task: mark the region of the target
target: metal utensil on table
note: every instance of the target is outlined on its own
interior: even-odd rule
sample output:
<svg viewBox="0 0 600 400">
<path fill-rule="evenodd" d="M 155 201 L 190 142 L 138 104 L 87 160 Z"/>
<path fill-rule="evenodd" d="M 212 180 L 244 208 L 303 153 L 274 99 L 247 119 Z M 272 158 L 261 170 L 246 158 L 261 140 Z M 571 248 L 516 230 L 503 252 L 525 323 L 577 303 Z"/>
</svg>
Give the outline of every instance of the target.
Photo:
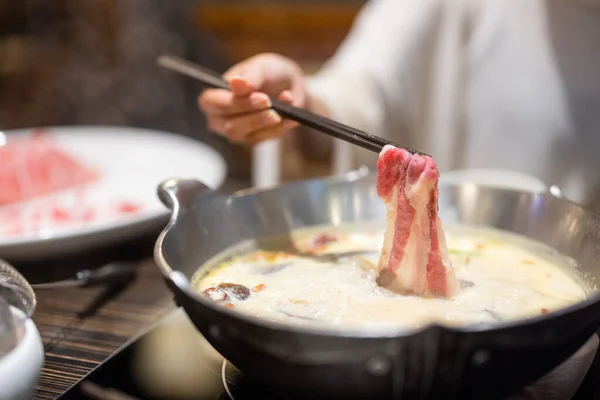
<svg viewBox="0 0 600 400">
<path fill-rule="evenodd" d="M 428 155 L 427 154 L 392 142 L 371 134 L 321 116 L 304 109 L 298 108 L 271 97 L 271 108 L 276 111 L 283 117 L 297 122 L 301 124 L 334 137 L 348 142 L 378 153 L 382 150 L 385 145 L 392 145 L 396 147 L 402 148 L 414 154 Z M 197 80 L 210 87 L 230 90 L 229 84 L 217 73 L 209 69 L 184 59 L 171 55 L 166 54 L 160 56 L 157 60 L 158 65 L 175 72 L 177 72 Z"/>
<path fill-rule="evenodd" d="M 35 289 L 51 289 L 75 287 L 83 288 L 88 287 L 102 285 L 116 285 L 123 284 L 132 279 L 136 272 L 137 264 L 130 262 L 114 262 L 94 270 L 85 269 L 77 272 L 74 278 L 65 280 L 36 284 L 31 285 Z"/>
</svg>

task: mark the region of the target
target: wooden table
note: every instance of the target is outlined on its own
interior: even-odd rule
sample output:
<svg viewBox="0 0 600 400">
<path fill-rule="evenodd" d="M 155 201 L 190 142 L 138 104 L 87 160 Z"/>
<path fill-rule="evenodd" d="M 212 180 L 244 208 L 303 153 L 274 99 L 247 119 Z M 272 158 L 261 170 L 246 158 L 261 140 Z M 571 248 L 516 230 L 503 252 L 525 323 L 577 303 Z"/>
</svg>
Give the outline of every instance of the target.
<svg viewBox="0 0 600 400">
<path fill-rule="evenodd" d="M 113 260 L 131 260 L 138 263 L 138 272 L 134 280 L 122 288 L 108 288 L 104 287 L 43 290 L 37 290 L 38 305 L 34 317 L 43 340 L 46 358 L 34 399 L 56 399 L 127 344 L 151 327 L 175 308 L 172 297 L 151 258 L 152 246 L 157 234 L 152 234 L 147 238 L 112 249 L 103 249 L 68 259 L 50 261 L 35 265 L 16 265 L 31 283 L 43 282 L 72 276 L 76 270 L 96 267 Z"/>
</svg>

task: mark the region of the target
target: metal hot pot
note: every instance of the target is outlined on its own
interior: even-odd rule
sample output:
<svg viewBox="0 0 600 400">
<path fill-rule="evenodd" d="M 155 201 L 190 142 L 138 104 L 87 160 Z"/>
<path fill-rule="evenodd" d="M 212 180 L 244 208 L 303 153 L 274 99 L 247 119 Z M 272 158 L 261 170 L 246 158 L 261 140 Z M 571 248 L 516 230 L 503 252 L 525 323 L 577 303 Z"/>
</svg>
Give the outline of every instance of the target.
<svg viewBox="0 0 600 400">
<path fill-rule="evenodd" d="M 540 377 L 568 358 L 594 334 L 600 323 L 600 295 L 595 294 L 585 301 L 563 310 L 531 319 L 495 325 L 448 328 L 437 325 L 391 337 L 310 330 L 267 322 L 217 305 L 192 290 L 190 279 L 200 266 L 221 251 L 244 240 L 283 234 L 297 228 L 318 225 L 384 220 L 385 209 L 376 192 L 375 175 L 355 176 L 296 182 L 261 191 L 248 190 L 231 195 L 221 194 L 194 180 L 173 179 L 162 182 L 158 191 L 159 197 L 172 211 L 171 221 L 158 238 L 155 249 L 155 259 L 178 303 L 186 312 L 197 328 L 216 349 L 239 369 L 252 378 L 287 393 L 307 395 L 311 398 L 325 397 L 385 399 L 390 398 L 449 399 L 456 398 L 499 398 Z M 492 227 L 524 235 L 543 243 L 576 260 L 590 279 L 600 279 L 600 217 L 571 202 L 548 193 L 535 194 L 470 184 L 439 184 L 440 215 L 444 223 L 458 223 Z"/>
</svg>

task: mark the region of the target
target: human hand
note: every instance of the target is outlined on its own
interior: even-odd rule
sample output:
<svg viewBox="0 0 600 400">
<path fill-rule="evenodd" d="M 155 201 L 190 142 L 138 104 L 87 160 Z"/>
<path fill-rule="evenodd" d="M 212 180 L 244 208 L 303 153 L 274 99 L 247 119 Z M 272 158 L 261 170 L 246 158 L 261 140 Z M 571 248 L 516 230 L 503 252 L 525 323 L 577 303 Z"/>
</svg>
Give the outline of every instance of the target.
<svg viewBox="0 0 600 400">
<path fill-rule="evenodd" d="M 260 54 L 235 65 L 224 74 L 224 79 L 228 81 L 231 90 L 219 89 L 207 89 L 199 96 L 198 101 L 199 106 L 207 116 L 207 125 L 208 129 L 224 136 L 230 141 L 240 143 L 257 143 L 264 140 L 281 136 L 287 131 L 297 126 L 296 122 L 282 118 L 274 111 L 270 109 L 271 103 L 269 97 L 277 97 L 282 101 L 298 107 L 306 107 L 306 93 L 304 81 L 304 75 L 300 67 L 292 60 L 276 54 Z"/>
</svg>

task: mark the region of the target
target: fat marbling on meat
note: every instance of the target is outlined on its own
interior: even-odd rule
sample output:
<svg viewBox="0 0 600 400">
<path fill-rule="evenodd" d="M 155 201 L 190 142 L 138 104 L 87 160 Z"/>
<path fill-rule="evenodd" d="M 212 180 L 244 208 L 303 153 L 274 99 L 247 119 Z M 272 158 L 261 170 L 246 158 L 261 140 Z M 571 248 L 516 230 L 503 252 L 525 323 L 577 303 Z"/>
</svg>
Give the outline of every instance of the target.
<svg viewBox="0 0 600 400">
<path fill-rule="evenodd" d="M 379 275 L 376 283 L 397 293 L 441 297 L 452 297 L 457 294 L 459 287 L 449 256 L 441 222 L 438 216 L 438 186 L 439 172 L 434 162 L 430 157 L 411 153 L 405 150 L 387 144 L 380 153 L 377 166 L 377 193 L 387 207 L 387 224 L 382 251 L 378 264 Z"/>
</svg>

